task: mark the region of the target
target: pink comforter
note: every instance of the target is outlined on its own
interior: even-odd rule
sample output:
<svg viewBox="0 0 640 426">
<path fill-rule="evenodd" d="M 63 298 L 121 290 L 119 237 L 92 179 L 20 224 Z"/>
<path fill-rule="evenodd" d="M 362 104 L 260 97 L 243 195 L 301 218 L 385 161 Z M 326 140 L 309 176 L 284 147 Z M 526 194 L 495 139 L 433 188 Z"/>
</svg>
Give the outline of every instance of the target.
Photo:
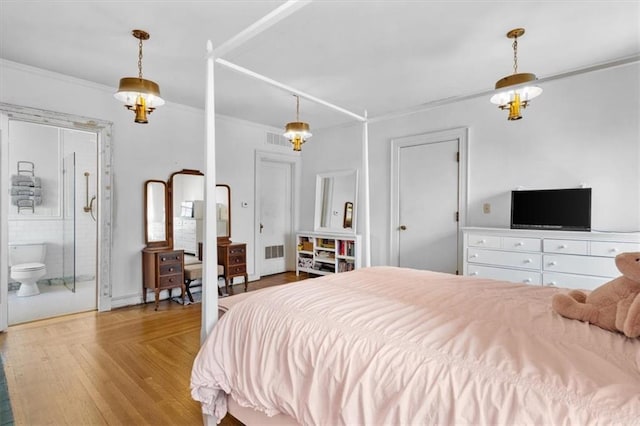
<svg viewBox="0 0 640 426">
<path fill-rule="evenodd" d="M 285 413 L 303 425 L 500 424 L 640 424 L 640 339 L 630 339 L 581 322 L 562 318 L 551 310 L 551 297 L 558 289 L 389 267 L 373 267 L 263 290 L 232 307 L 212 330 L 194 362 L 191 381 L 192 397 L 202 403 L 203 412 L 221 419 L 226 413 L 227 393 L 242 405 L 270 414 Z"/>
</svg>

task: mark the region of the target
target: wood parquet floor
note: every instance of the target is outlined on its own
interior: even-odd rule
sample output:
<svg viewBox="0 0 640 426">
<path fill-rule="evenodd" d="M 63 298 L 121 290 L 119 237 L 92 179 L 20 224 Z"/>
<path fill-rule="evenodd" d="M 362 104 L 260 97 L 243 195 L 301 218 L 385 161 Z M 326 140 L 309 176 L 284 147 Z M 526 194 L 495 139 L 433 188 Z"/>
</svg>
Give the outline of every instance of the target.
<svg viewBox="0 0 640 426">
<path fill-rule="evenodd" d="M 200 345 L 201 304 L 182 305 L 167 300 L 161 302 L 157 312 L 153 303 L 123 308 L 104 313 L 92 312 L 71 315 L 14 326 L 5 333 L 0 333 L 0 355 L 3 359 L 15 425 L 202 425 L 202 420 L 199 403 L 191 399 L 189 385 L 191 367 Z M 275 275 L 249 283 L 249 291 L 308 278 L 291 272 Z M 234 419 L 225 418 L 222 424 L 233 425 L 240 424 Z M 235 285 L 236 292 L 241 291 L 241 285 Z"/>
</svg>

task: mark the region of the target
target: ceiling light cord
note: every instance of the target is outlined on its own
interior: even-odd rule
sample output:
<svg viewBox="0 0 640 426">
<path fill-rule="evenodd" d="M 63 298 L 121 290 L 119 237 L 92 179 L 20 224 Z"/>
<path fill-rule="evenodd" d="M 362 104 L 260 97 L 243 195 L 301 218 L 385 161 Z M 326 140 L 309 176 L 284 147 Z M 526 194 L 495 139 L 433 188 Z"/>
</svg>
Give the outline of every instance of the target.
<svg viewBox="0 0 640 426">
<path fill-rule="evenodd" d="M 142 50 L 143 46 L 143 42 L 141 37 L 139 40 L 139 49 L 138 62 L 139 78 L 142 79 L 143 79 L 142 65 L 143 54 Z"/>
<path fill-rule="evenodd" d="M 512 45 L 514 53 L 514 63 L 513 67 L 514 71 L 514 74 L 517 74 L 518 65 L 517 52 L 518 45 L 517 36 L 515 36 L 514 39 L 514 41 Z"/>
</svg>

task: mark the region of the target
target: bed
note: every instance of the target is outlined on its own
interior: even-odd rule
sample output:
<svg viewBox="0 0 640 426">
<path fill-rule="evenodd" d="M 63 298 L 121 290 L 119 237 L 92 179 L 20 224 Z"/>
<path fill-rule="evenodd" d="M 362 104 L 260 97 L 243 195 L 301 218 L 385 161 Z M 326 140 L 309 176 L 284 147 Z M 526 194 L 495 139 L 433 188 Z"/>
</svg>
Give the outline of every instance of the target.
<svg viewBox="0 0 640 426">
<path fill-rule="evenodd" d="M 205 341 L 194 362 L 191 380 L 192 397 L 201 402 L 203 413 L 221 420 L 230 406 L 300 424 L 319 425 L 428 424 L 640 424 L 640 339 L 631 339 L 582 322 L 562 318 L 551 310 L 551 298 L 559 289 L 392 267 L 371 267 L 266 289 L 254 294 L 248 293 L 225 313 Z"/>
</svg>

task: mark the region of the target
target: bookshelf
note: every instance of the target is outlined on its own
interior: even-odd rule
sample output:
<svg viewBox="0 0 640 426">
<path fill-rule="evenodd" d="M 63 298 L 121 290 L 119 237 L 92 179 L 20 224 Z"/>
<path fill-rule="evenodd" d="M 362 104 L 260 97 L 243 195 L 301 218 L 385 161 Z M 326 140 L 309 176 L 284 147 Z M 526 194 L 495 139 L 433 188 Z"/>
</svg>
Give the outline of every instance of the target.
<svg viewBox="0 0 640 426">
<path fill-rule="evenodd" d="M 297 234 L 296 275 L 301 272 L 305 272 L 317 275 L 325 275 L 353 270 L 360 267 L 360 255 L 361 239 L 360 235 L 351 235 L 333 234 L 310 232 L 302 232 Z"/>
</svg>

